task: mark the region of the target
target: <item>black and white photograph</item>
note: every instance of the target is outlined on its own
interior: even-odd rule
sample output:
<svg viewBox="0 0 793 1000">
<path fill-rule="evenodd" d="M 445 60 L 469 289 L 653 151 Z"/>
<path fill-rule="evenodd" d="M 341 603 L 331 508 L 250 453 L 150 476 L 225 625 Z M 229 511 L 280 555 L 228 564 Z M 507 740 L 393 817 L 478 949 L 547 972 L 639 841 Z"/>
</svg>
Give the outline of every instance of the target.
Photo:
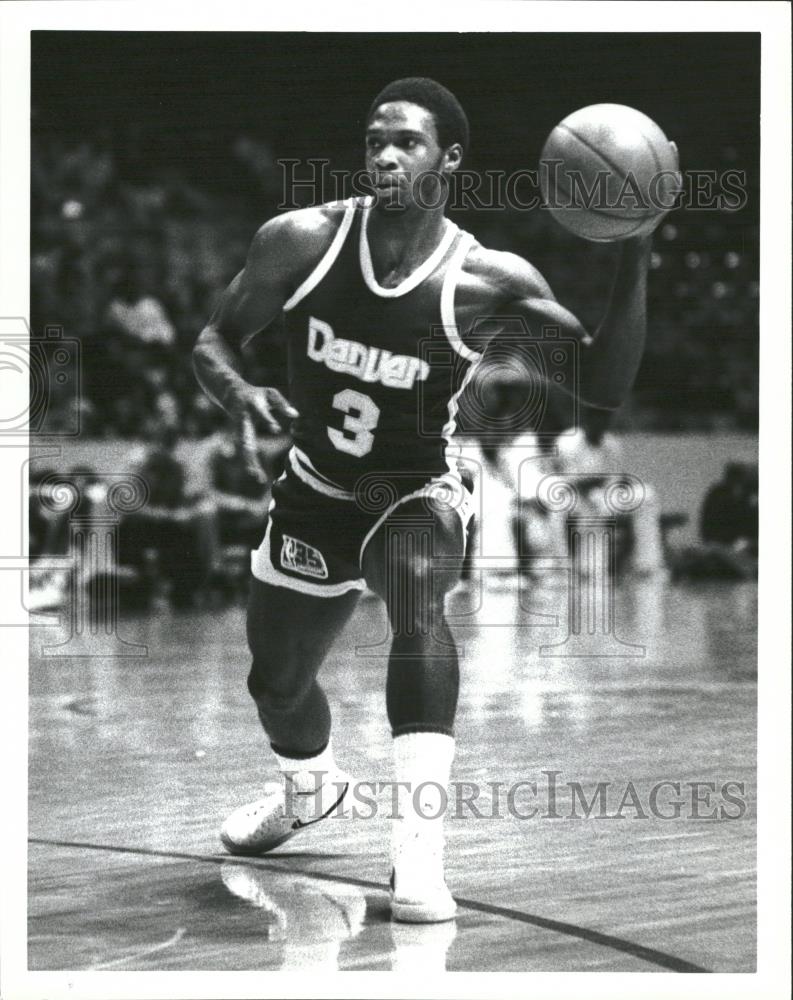
<svg viewBox="0 0 793 1000">
<path fill-rule="evenodd" d="M 786 3 L 484 3 L 332 8 L 65 2 L 6 4 L 0 14 L 0 448 L 3 488 L 0 570 L 5 744 L 2 936 L 3 998 L 303 996 L 785 997 L 790 991 L 790 8 Z"/>
</svg>

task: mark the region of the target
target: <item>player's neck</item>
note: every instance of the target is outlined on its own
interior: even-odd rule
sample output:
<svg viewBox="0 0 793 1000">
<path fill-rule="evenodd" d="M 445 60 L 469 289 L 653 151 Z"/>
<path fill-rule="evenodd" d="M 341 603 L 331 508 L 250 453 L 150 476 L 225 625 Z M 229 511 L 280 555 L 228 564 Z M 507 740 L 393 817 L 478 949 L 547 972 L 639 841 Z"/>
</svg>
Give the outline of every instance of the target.
<svg viewBox="0 0 793 1000">
<path fill-rule="evenodd" d="M 382 211 L 375 210 L 369 213 L 366 230 L 373 266 L 378 279 L 383 281 L 403 278 L 410 274 L 430 256 L 442 240 L 448 224 L 441 207 L 431 210 L 415 207 L 398 212 Z"/>
</svg>

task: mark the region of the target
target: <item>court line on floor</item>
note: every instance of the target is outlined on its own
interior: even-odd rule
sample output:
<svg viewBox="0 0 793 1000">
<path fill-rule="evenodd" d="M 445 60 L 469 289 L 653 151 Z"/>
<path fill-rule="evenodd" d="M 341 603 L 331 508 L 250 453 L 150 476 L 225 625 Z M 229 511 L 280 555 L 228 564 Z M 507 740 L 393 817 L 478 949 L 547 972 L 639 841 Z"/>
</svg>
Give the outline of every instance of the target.
<svg viewBox="0 0 793 1000">
<path fill-rule="evenodd" d="M 711 970 L 658 950 L 618 937 L 573 924 L 455 895 L 458 905 L 463 908 L 534 926 L 612 949 L 674 972 L 707 973 Z M 388 885 L 353 877 L 273 865 L 275 857 L 264 863 L 261 859 L 227 855 L 203 855 L 141 847 L 131 847 L 31 837 L 27 839 L 30 844 L 163 858 L 221 865 L 232 861 L 262 870 L 303 876 L 315 880 L 352 885 L 387 893 Z"/>
<path fill-rule="evenodd" d="M 178 943 L 182 938 L 186 932 L 186 928 L 180 927 L 175 932 L 170 938 L 163 942 L 148 946 L 135 952 L 114 959 L 101 962 L 91 965 L 87 971 L 95 971 L 111 969 L 126 964 L 131 961 L 136 960 L 167 949 Z"/>
</svg>

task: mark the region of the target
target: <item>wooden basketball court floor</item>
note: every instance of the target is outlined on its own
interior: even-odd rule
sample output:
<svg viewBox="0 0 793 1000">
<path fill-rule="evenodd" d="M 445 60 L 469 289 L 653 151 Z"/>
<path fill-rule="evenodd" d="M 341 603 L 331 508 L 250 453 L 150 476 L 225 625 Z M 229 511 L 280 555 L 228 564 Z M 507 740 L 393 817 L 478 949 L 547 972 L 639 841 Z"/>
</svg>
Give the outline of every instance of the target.
<svg viewBox="0 0 793 1000">
<path fill-rule="evenodd" d="M 380 794 L 374 818 L 332 819 L 305 832 L 265 859 L 234 859 L 223 853 L 216 831 L 227 811 L 256 796 L 275 772 L 245 687 L 247 663 L 242 609 L 121 618 L 120 637 L 148 646 L 143 658 L 42 657 L 41 646 L 64 638 L 59 628 L 36 628 L 31 635 L 29 817 L 29 968 L 37 970 L 392 970 L 736 972 L 755 968 L 755 900 L 756 586 L 744 584 L 684 586 L 628 580 L 616 593 L 616 630 L 621 639 L 646 646 L 644 657 L 545 658 L 538 650 L 565 635 L 536 614 L 565 614 L 566 592 L 557 585 L 538 584 L 527 598 L 511 590 L 459 595 L 450 604 L 456 636 L 464 646 L 454 782 L 477 782 L 479 818 L 466 809 L 447 820 L 447 872 L 460 909 L 456 923 L 418 927 L 390 923 L 387 894 L 390 793 Z M 335 712 L 334 744 L 338 761 L 361 781 L 393 779 L 384 703 L 385 647 L 366 650 L 386 635 L 380 602 L 364 599 L 321 674 Z M 599 782 L 609 782 L 605 815 L 571 818 L 571 781 L 580 783 L 589 801 Z M 523 820 L 508 810 L 505 791 L 520 782 L 537 782 L 537 796 L 525 787 L 513 793 L 515 810 L 540 814 Z M 672 819 L 675 789 L 663 788 L 651 809 L 651 790 L 663 780 L 680 783 L 681 816 Z M 743 782 L 742 808 L 728 805 L 720 791 L 726 781 Z M 715 782 L 716 793 L 700 790 L 699 818 L 692 818 L 692 782 Z M 639 803 L 617 809 L 630 781 Z M 557 808 L 551 810 L 547 787 L 556 770 Z"/>
</svg>

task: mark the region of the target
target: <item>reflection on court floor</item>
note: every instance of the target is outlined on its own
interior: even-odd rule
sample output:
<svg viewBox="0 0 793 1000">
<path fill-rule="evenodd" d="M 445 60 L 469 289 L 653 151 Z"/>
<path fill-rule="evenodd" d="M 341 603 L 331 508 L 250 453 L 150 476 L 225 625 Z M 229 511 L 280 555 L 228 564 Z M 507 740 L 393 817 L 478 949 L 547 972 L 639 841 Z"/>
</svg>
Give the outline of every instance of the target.
<svg viewBox="0 0 793 1000">
<path fill-rule="evenodd" d="M 460 591 L 450 605 L 456 635 L 464 649 L 454 782 L 476 786 L 478 813 L 468 808 L 448 819 L 448 880 L 461 908 L 456 923 L 426 927 L 392 924 L 388 906 L 388 797 L 366 819 L 327 821 L 266 858 L 238 860 L 225 855 L 217 839 L 218 824 L 232 807 L 256 796 L 275 771 L 244 686 L 247 665 L 242 611 L 122 619 L 123 638 L 148 645 L 149 656 L 135 660 L 38 656 L 41 642 L 58 641 L 57 630 L 40 628 L 32 636 L 30 735 L 29 961 L 31 969 L 258 969 L 483 970 L 746 971 L 755 964 L 755 587 L 750 585 L 685 587 L 636 581 L 617 590 L 614 616 L 620 640 L 645 647 L 645 656 L 543 657 L 539 649 L 556 641 L 566 611 L 564 586 L 536 585 L 527 595 L 505 588 Z M 386 628 L 380 603 L 364 600 L 322 672 L 335 718 L 334 741 L 340 762 L 361 782 L 392 779 L 383 689 L 385 661 L 377 652 L 355 654 Z M 721 791 L 727 781 L 741 784 L 742 811 L 727 808 Z M 602 785 L 606 809 L 585 815 L 575 785 L 591 803 Z M 665 781 L 680 784 L 678 816 L 667 785 L 651 810 L 652 791 Z M 558 818 L 547 814 L 548 775 L 556 771 Z M 511 812 L 504 796 L 519 783 L 537 785 L 536 796 L 524 787 Z M 635 803 L 616 810 L 629 783 Z M 709 805 L 692 809 L 692 785 Z M 533 819 L 520 817 L 532 804 L 544 807 Z"/>
</svg>

